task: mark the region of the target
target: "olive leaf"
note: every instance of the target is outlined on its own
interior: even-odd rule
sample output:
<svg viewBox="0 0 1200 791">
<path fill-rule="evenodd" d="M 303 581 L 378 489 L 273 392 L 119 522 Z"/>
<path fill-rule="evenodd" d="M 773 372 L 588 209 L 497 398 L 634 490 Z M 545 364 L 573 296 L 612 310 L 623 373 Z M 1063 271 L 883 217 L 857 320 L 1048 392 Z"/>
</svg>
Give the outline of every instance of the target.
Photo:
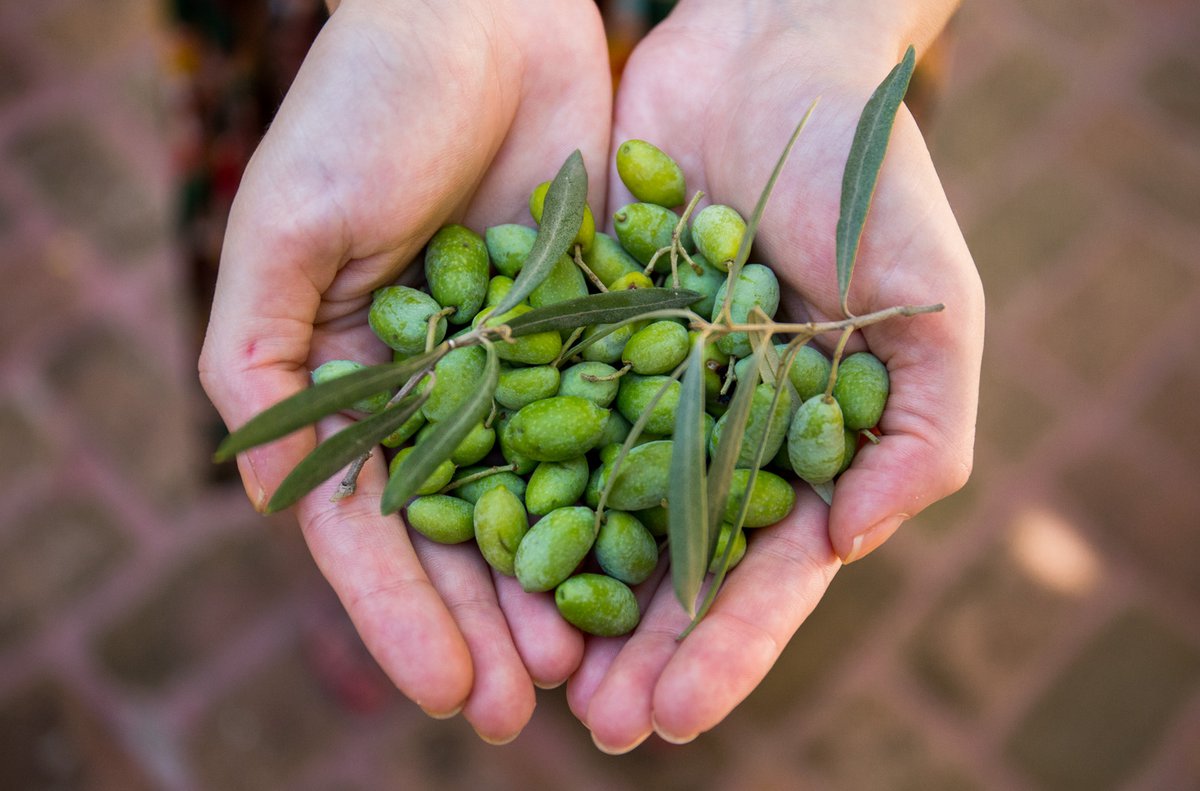
<svg viewBox="0 0 1200 791">
<path fill-rule="evenodd" d="M 723 311 L 727 312 L 731 303 L 734 290 L 733 285 L 737 280 L 742 268 L 748 260 L 761 219 L 775 185 L 796 142 L 806 126 L 819 100 L 815 99 L 810 105 L 796 127 L 780 155 L 749 219 L 738 251 L 728 270 L 728 284 Z"/>
<path fill-rule="evenodd" d="M 432 365 L 445 350 L 435 350 L 400 362 L 371 366 L 320 384 L 309 387 L 261 412 L 223 440 L 214 454 L 214 461 L 223 462 L 248 449 L 275 440 L 331 414 L 347 408 L 359 400 L 396 387 L 411 379 L 415 374 Z"/>
<path fill-rule="evenodd" d="M 704 379 L 704 349 L 707 338 L 702 333 L 694 340 L 681 381 L 680 397 L 676 414 L 669 478 L 668 509 L 668 526 L 670 561 L 675 595 L 691 617 L 695 611 L 695 603 L 709 563 L 709 539 L 708 496 L 705 476 L 704 417 L 705 398 Z"/>
<path fill-rule="evenodd" d="M 810 488 L 822 498 L 826 505 L 832 505 L 833 495 L 835 486 L 833 480 L 819 484 L 809 483 Z"/>
<path fill-rule="evenodd" d="M 729 497 L 732 478 L 745 436 L 747 424 L 755 390 L 759 381 L 763 362 L 763 345 L 771 343 L 768 337 L 754 349 L 750 364 L 751 372 L 747 378 L 739 381 L 724 420 L 726 421 L 713 456 L 707 478 L 708 508 L 708 525 L 715 526 L 705 538 L 704 551 L 710 558 L 714 549 Z"/>
<path fill-rule="evenodd" d="M 514 318 L 507 323 L 514 337 L 552 330 L 570 329 L 598 324 L 614 323 L 641 316 L 648 311 L 684 307 L 700 299 L 702 295 L 694 291 L 666 288 L 647 288 L 599 293 L 567 300 L 533 310 Z"/>
<path fill-rule="evenodd" d="M 837 276 L 843 314 L 849 316 L 848 293 L 861 237 L 897 112 L 907 90 L 915 65 L 915 50 L 910 44 L 902 59 L 878 86 L 864 107 L 851 146 L 844 172 L 839 217 L 835 231 Z"/>
<path fill-rule="evenodd" d="M 683 640 L 709 611 L 729 569 L 729 565 L 737 537 L 742 532 L 758 473 L 765 461 L 766 442 L 761 442 L 756 449 L 745 487 L 743 496 L 735 518 L 730 525 L 730 535 L 723 552 L 718 560 L 713 582 L 690 624 L 678 637 Z M 767 411 L 767 415 L 775 415 L 782 393 L 787 389 L 794 391 L 787 376 L 782 376 L 774 386 L 773 396 Z M 757 351 L 761 353 L 772 349 L 769 337 L 764 337 Z M 718 529 L 716 539 L 720 540 Z M 764 370 L 765 365 L 758 370 Z"/>
<path fill-rule="evenodd" d="M 550 274 L 560 257 L 567 253 L 582 224 L 587 195 L 588 178 L 581 154 L 577 149 L 566 159 L 548 188 L 544 203 L 541 222 L 531 249 L 512 287 L 491 312 L 493 316 L 503 315 L 525 299 Z"/>
<path fill-rule="evenodd" d="M 457 411 L 444 420 L 434 423 L 427 436 L 417 443 L 414 452 L 408 454 L 391 476 L 384 490 L 381 502 L 381 512 L 387 514 L 397 511 L 412 497 L 441 463 L 448 459 L 474 427 L 488 415 L 498 380 L 499 370 L 498 357 L 492 344 L 484 341 L 487 357 L 481 381 Z"/>
<path fill-rule="evenodd" d="M 361 421 L 356 422 L 328 438 L 307 455 L 287 476 L 273 495 L 266 508 L 266 513 L 273 513 L 289 507 L 360 455 L 364 454 L 410 419 L 422 405 L 427 394 L 408 396 L 397 404 Z"/>
</svg>

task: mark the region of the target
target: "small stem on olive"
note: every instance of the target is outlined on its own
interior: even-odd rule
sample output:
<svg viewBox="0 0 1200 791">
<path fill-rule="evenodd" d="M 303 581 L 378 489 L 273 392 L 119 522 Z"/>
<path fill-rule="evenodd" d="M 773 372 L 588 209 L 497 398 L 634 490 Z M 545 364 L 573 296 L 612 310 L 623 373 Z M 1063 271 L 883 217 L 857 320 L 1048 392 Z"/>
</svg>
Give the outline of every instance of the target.
<svg viewBox="0 0 1200 791">
<path fill-rule="evenodd" d="M 583 260 L 580 245 L 574 246 L 574 261 L 593 285 L 597 287 L 601 293 L 607 293 L 608 289 L 601 280 L 586 264 Z"/>
<path fill-rule="evenodd" d="M 517 467 L 516 463 L 507 465 L 495 466 L 480 471 L 451 482 L 438 491 L 439 494 L 445 494 L 467 484 L 490 476 L 499 473 L 507 471 L 515 471 Z"/>
<path fill-rule="evenodd" d="M 836 381 L 840 362 L 847 343 L 849 339 L 855 330 L 854 326 L 849 326 L 844 329 L 835 349 L 832 359 L 832 364 L 826 388 L 824 394 L 827 402 L 832 398 L 832 394 Z"/>
<path fill-rule="evenodd" d="M 600 376 L 584 373 L 580 378 L 589 382 L 605 382 L 618 380 L 628 372 L 631 368 L 631 364 L 626 364 L 620 369 L 611 374 Z"/>
<path fill-rule="evenodd" d="M 330 498 L 330 502 L 337 502 L 355 493 L 358 477 L 367 460 L 371 457 L 372 451 L 368 450 L 356 458 L 351 464 L 347 472 Z"/>
</svg>

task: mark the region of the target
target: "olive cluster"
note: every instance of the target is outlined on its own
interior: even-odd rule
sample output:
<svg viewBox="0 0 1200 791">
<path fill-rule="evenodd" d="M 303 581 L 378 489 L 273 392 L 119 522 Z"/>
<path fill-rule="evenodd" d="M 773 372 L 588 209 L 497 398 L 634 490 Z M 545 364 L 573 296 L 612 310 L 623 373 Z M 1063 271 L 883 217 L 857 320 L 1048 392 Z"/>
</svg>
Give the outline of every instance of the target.
<svg viewBox="0 0 1200 791">
<path fill-rule="evenodd" d="M 748 332 L 728 331 L 704 335 L 673 316 L 613 326 L 593 325 L 575 333 L 553 330 L 525 335 L 494 346 L 502 364 L 491 415 L 475 425 L 450 458 L 436 469 L 405 508 L 408 525 L 436 543 L 475 541 L 487 562 L 500 573 L 516 577 L 525 591 L 553 591 L 564 618 L 585 632 L 613 637 L 631 631 L 641 617 L 631 588 L 652 576 L 667 534 L 667 498 L 675 416 L 680 397 L 678 371 L 693 345 L 704 340 L 706 446 L 713 454 L 725 428 L 726 411 L 738 381 L 755 387 L 722 527 L 713 556 L 714 569 L 731 539 L 730 567 L 745 554 L 745 534 L 732 526 L 747 499 L 742 527 L 766 527 L 785 518 L 795 503 L 794 475 L 815 484 L 828 482 L 850 464 L 862 430 L 876 426 L 887 398 L 887 370 L 875 357 L 862 352 L 841 360 L 830 389 L 831 360 L 814 347 L 777 344 L 791 388 L 759 383 Z M 394 284 L 376 291 L 369 313 L 369 325 L 400 361 L 480 326 L 499 326 L 524 313 L 596 291 L 635 289 L 666 283 L 701 295 L 689 308 L 697 315 L 742 326 L 754 316 L 773 318 L 779 305 L 780 284 L 769 266 L 743 265 L 731 284 L 729 274 L 747 226 L 732 207 L 713 203 L 689 218 L 684 175 L 674 160 L 649 142 L 629 140 L 616 151 L 617 172 L 636 200 L 613 214 L 613 236 L 597 230 L 587 208 L 573 247 L 524 301 L 502 316 L 490 315 L 512 286 L 535 241 L 536 230 L 518 223 L 493 226 L 481 235 L 459 224 L 442 227 L 425 247 L 423 289 Z M 426 381 L 422 408 L 382 443 L 397 450 L 390 470 L 418 449 L 425 432 L 460 409 L 483 376 L 487 353 L 481 345 L 463 345 L 443 355 Z M 317 384 L 363 367 L 340 359 L 312 371 Z M 364 413 L 385 409 L 393 394 L 381 393 L 354 405 Z M 548 182 L 533 190 L 528 208 L 540 223 Z M 643 429 L 622 459 L 622 446 L 639 420 Z M 768 468 L 750 477 L 760 447 Z"/>
</svg>

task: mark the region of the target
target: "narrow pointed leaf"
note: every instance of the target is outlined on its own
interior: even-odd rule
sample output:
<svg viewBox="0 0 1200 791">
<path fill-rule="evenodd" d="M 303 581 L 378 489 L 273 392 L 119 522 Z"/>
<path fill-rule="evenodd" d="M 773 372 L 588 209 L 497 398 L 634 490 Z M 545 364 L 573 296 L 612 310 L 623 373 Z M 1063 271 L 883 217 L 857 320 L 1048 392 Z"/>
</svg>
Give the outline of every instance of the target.
<svg viewBox="0 0 1200 791">
<path fill-rule="evenodd" d="M 560 302 L 530 311 L 513 319 L 508 325 L 515 337 L 551 330 L 560 330 L 593 325 L 620 322 L 654 310 L 686 307 L 701 298 L 701 294 L 689 290 L 665 288 L 645 288 L 593 294 Z"/>
<path fill-rule="evenodd" d="M 223 462 L 252 447 L 270 442 L 338 411 L 348 408 L 358 400 L 397 387 L 434 362 L 442 352 L 434 351 L 400 362 L 368 367 L 330 381 L 310 387 L 278 403 L 258 414 L 239 429 L 225 438 L 214 455 L 214 461 Z"/>
<path fill-rule="evenodd" d="M 588 178 L 580 152 L 576 150 L 566 160 L 551 183 L 546 194 L 540 226 L 531 249 L 512 287 L 492 312 L 496 317 L 506 313 L 527 297 L 549 274 L 561 256 L 567 253 L 581 226 L 587 197 Z"/>
<path fill-rule="evenodd" d="M 730 525 L 731 529 L 730 537 L 721 555 L 717 560 L 713 581 L 691 622 L 677 639 L 683 640 L 706 615 L 711 608 L 729 570 L 729 566 L 737 537 L 743 530 L 751 499 L 748 494 L 754 491 L 757 476 L 765 461 L 765 443 L 760 443 L 757 448 L 745 487 L 746 495 L 742 500 L 734 520 Z M 768 409 L 768 415 L 774 415 L 785 387 L 793 389 L 785 375 L 781 382 L 775 383 L 773 396 Z M 770 343 L 764 342 L 758 348 L 759 352 L 764 352 L 763 360 L 765 364 L 758 370 L 765 371 L 767 355 L 774 350 Z"/>
<path fill-rule="evenodd" d="M 750 366 L 752 375 L 738 383 L 725 418 L 726 422 L 712 460 L 707 479 L 708 509 L 708 524 L 717 528 L 709 531 L 707 551 L 710 555 L 714 548 L 729 496 L 732 477 L 740 451 L 753 399 L 754 391 L 759 381 L 760 367 L 763 363 L 762 342 L 755 349 Z"/>
<path fill-rule="evenodd" d="M 442 462 L 449 458 L 473 427 L 489 415 L 498 380 L 499 364 L 494 348 L 488 343 L 486 362 L 482 378 L 477 387 L 459 409 L 449 417 L 433 425 L 428 434 L 404 460 L 390 477 L 382 497 L 381 512 L 387 514 L 397 511 L 410 499 Z"/>
<path fill-rule="evenodd" d="M 355 423 L 333 435 L 320 444 L 293 469 L 280 485 L 267 505 L 266 513 L 273 513 L 289 507 L 358 457 L 371 449 L 415 414 L 425 400 L 424 396 L 413 395 L 377 414 Z"/>
<path fill-rule="evenodd" d="M 907 90 L 915 65 L 915 51 L 910 45 L 903 58 L 879 85 L 864 107 L 851 146 L 843 178 L 839 219 L 836 228 L 836 261 L 839 289 L 843 313 L 848 314 L 848 293 L 862 233 L 897 112 Z"/>
<path fill-rule="evenodd" d="M 834 489 L 834 483 L 831 481 L 819 484 L 809 483 L 810 488 L 821 497 L 825 504 L 831 506 L 832 504 Z"/>
<path fill-rule="evenodd" d="M 683 374 L 674 430 L 669 482 L 668 535 L 672 580 L 676 596 L 688 614 L 693 616 L 697 596 L 706 574 L 709 561 L 709 527 L 707 485 L 705 477 L 704 408 L 705 401 L 704 378 L 704 338 L 701 334 L 694 343 Z"/>
</svg>

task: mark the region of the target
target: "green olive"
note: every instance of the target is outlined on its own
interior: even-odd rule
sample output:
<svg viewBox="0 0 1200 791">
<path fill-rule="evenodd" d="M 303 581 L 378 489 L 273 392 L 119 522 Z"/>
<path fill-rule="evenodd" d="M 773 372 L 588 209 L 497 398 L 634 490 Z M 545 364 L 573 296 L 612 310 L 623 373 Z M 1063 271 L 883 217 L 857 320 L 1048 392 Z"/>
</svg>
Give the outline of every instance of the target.
<svg viewBox="0 0 1200 791">
<path fill-rule="evenodd" d="M 846 442 L 841 408 L 836 400 L 823 394 L 814 396 L 803 403 L 792 418 L 787 437 L 789 458 L 793 469 L 802 479 L 815 484 L 831 481 L 839 470 L 844 456 Z"/>
<path fill-rule="evenodd" d="M 619 580 L 601 574 L 583 573 L 569 578 L 558 585 L 555 592 L 555 603 L 562 617 L 583 632 L 602 637 L 617 637 L 628 633 L 636 627 L 640 617 L 637 601 L 629 587 Z"/>
<path fill-rule="evenodd" d="M 637 200 L 670 208 L 680 205 L 686 200 L 686 184 L 683 172 L 676 162 L 659 148 L 643 140 L 632 139 L 622 143 L 617 149 L 615 160 L 617 171 L 621 180 Z"/>
<path fill-rule="evenodd" d="M 404 355 L 411 356 L 424 352 L 430 318 L 443 308 L 431 295 L 406 286 L 390 286 L 376 290 L 368 314 L 368 323 L 376 335 L 392 349 Z M 437 320 L 433 339 L 436 344 L 444 338 L 447 325 L 443 316 Z"/>
<path fill-rule="evenodd" d="M 558 508 L 574 505 L 583 494 L 589 477 L 589 467 L 585 457 L 581 456 L 576 458 L 558 462 L 540 462 L 529 477 L 525 497 L 526 506 L 530 514 L 544 515 Z"/>
<path fill-rule="evenodd" d="M 608 411 L 585 399 L 574 396 L 557 396 L 532 403 L 520 409 L 506 426 L 505 433 L 508 442 L 514 450 L 538 461 L 563 461 L 581 456 L 594 447 L 602 435 Z"/>
<path fill-rule="evenodd" d="M 746 230 L 746 223 L 739 213 L 729 206 L 714 204 L 704 208 L 693 218 L 691 227 L 692 237 L 699 252 L 717 269 L 726 272 L 736 256 Z"/>
<path fill-rule="evenodd" d="M 517 548 L 514 560 L 515 574 L 525 592 L 549 591 L 569 577 L 591 549 L 595 538 L 594 513 L 589 507 L 571 506 L 557 509 L 549 513 L 540 520 L 525 534 Z"/>
<path fill-rule="evenodd" d="M 773 271 L 767 267 L 759 264 L 746 264 L 739 273 L 730 303 L 730 316 L 734 324 L 744 324 L 748 322 L 751 311 L 757 306 L 767 317 L 773 318 L 779 306 L 780 290 L 778 281 Z M 721 337 L 717 342 L 720 349 L 729 355 L 740 358 L 748 356 L 753 348 L 746 332 L 733 332 Z M 721 314 L 727 290 L 724 283 L 716 295 L 711 318 L 715 322 Z"/>
<path fill-rule="evenodd" d="M 508 576 L 515 576 L 515 556 L 529 526 L 526 511 L 519 497 L 507 488 L 500 485 L 481 494 L 473 507 L 473 533 L 481 553 L 489 564 L 499 572 Z"/>
<path fill-rule="evenodd" d="M 440 305 L 457 309 L 447 318 L 451 323 L 466 324 L 482 306 L 487 291 L 489 270 L 489 256 L 483 238 L 463 225 L 449 225 L 440 229 L 428 243 L 425 256 L 425 273 L 431 294 Z"/>
<path fill-rule="evenodd" d="M 531 250 L 536 236 L 536 229 L 517 224 L 503 224 L 488 228 L 485 232 L 485 242 L 489 256 L 500 274 L 510 278 L 516 278 Z"/>
<path fill-rule="evenodd" d="M 529 404 L 558 394 L 561 376 L 558 368 L 549 364 L 523 367 L 502 366 L 500 372 L 497 386 L 494 397 L 497 403 L 511 410 L 517 410 Z"/>
<path fill-rule="evenodd" d="M 890 382 L 887 368 L 878 358 L 867 352 L 859 352 L 844 358 L 838 366 L 836 379 L 833 390 L 833 396 L 841 407 L 846 427 L 852 429 L 868 429 L 877 425 L 883 413 L 889 393 Z"/>
<path fill-rule="evenodd" d="M 622 360 L 630 365 L 634 373 L 645 375 L 665 374 L 670 372 L 686 358 L 689 347 L 687 330 L 677 322 L 669 320 L 660 320 L 652 322 L 634 333 L 625 346 L 622 355 Z"/>
<path fill-rule="evenodd" d="M 408 505 L 406 511 L 406 521 L 413 529 L 437 543 L 448 544 L 462 543 L 474 537 L 474 530 L 472 520 L 472 505 L 467 501 L 448 495 L 433 494 L 415 497 Z"/>
<path fill-rule="evenodd" d="M 623 511 L 606 510 L 605 519 L 595 540 L 594 551 L 597 561 L 606 574 L 631 585 L 639 584 L 650 576 L 658 562 L 658 547 L 653 535 L 634 515 Z"/>
</svg>

